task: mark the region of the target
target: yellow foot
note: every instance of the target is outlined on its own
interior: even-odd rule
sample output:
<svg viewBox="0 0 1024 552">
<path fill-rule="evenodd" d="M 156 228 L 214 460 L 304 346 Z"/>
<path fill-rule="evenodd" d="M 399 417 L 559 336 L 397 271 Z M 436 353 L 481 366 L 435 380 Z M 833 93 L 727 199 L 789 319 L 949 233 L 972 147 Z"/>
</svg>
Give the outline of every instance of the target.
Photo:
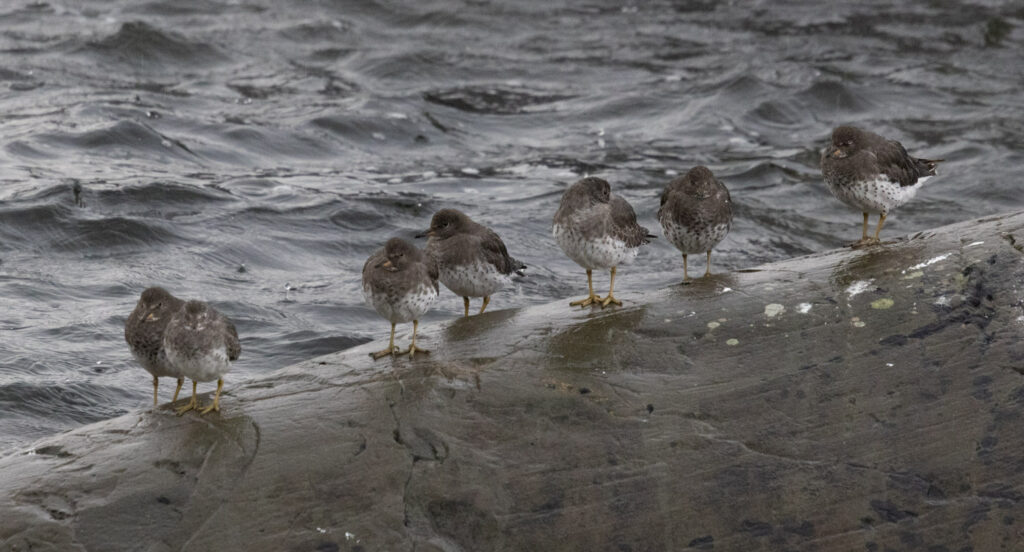
<svg viewBox="0 0 1024 552">
<path fill-rule="evenodd" d="M 212 411 L 217 411 L 218 413 L 220 409 L 219 406 L 219 401 L 215 400 L 210 406 L 201 409 L 197 409 L 200 415 L 206 414 Z"/>
<path fill-rule="evenodd" d="M 614 297 L 610 292 L 609 295 L 604 298 L 601 302 L 601 307 L 603 308 L 613 303 L 619 306 L 622 306 L 622 302 Z"/>
<path fill-rule="evenodd" d="M 394 346 L 393 347 L 369 354 L 375 360 L 379 359 L 385 356 L 390 355 L 394 356 L 400 354 L 404 354 L 398 347 Z"/>
<path fill-rule="evenodd" d="M 420 348 L 414 345 L 410 345 L 408 349 L 399 352 L 398 354 L 405 355 L 403 354 L 408 354 L 411 360 L 413 358 L 416 352 L 429 355 L 430 351 L 425 349 Z"/>
<path fill-rule="evenodd" d="M 851 244 L 850 243 L 850 247 L 855 249 L 859 248 L 872 246 L 881 244 L 881 242 L 878 238 L 868 237 L 860 240 Z"/>
<path fill-rule="evenodd" d="M 194 409 L 198 409 L 200 405 L 198 403 L 194 395 L 191 400 L 183 406 L 175 409 L 177 415 L 180 416 L 189 411 Z"/>
<path fill-rule="evenodd" d="M 571 302 L 569 306 L 579 306 L 584 307 L 600 303 L 602 299 L 600 296 L 592 294 L 586 298 L 579 300 Z"/>
</svg>

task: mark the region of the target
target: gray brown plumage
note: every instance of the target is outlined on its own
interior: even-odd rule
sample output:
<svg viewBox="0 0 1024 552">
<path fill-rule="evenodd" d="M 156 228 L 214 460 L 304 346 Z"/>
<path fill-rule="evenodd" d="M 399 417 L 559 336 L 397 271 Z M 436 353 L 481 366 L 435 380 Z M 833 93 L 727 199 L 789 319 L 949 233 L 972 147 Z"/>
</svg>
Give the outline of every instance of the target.
<svg viewBox="0 0 1024 552">
<path fill-rule="evenodd" d="M 568 256 L 587 271 L 589 294 L 587 298 L 570 304 L 584 306 L 601 302 L 602 307 L 611 303 L 622 304 L 613 296 L 614 276 L 618 265 L 630 262 L 637 256 L 640 246 L 647 244 L 652 237 L 646 229 L 638 224 L 634 210 L 624 199 L 611 193 L 609 182 L 596 177 L 586 177 L 569 187 L 563 195 L 558 209 L 553 218 L 552 232 L 557 243 Z M 611 280 L 608 297 L 602 299 L 592 292 L 592 270 L 596 268 L 611 268 Z"/>
<path fill-rule="evenodd" d="M 164 332 L 174 312 L 180 308 L 184 301 L 175 297 L 162 287 L 150 287 L 143 291 L 133 311 L 126 321 L 124 335 L 132 354 L 143 368 L 153 376 L 154 406 L 158 403 L 157 393 L 159 377 L 175 377 L 178 383 L 172 402 L 176 399 L 183 382 L 183 375 L 175 366 L 168 362 L 163 345 Z"/>
<path fill-rule="evenodd" d="M 362 283 L 365 302 L 391 323 L 391 335 L 388 349 L 370 354 L 376 359 L 387 355 L 408 354 L 412 357 L 417 351 L 425 353 L 430 351 L 416 347 L 416 335 L 419 317 L 426 313 L 436 300 L 438 293 L 438 270 L 436 262 L 410 243 L 399 238 L 390 238 L 384 247 L 371 255 L 363 266 Z M 413 337 L 409 349 L 400 352 L 394 345 L 395 324 L 413 321 Z"/>
<path fill-rule="evenodd" d="M 684 263 L 684 281 L 688 280 L 687 267 L 687 256 L 691 254 L 707 253 L 707 266 L 705 276 L 710 275 L 710 258 L 712 248 L 720 242 L 730 230 L 733 216 L 730 194 L 724 184 L 717 179 L 707 167 L 698 166 L 668 183 L 661 196 L 658 217 L 666 237 L 682 252 Z"/>
<path fill-rule="evenodd" d="M 900 143 L 853 126 L 840 126 L 833 130 L 830 146 L 822 153 L 821 169 L 829 190 L 844 203 L 862 212 L 864 216 L 862 239 L 854 245 L 879 243 L 879 233 L 889 212 L 910 200 L 926 180 L 936 174 L 936 164 L 942 161 L 912 157 Z M 868 238 L 867 233 L 868 218 L 870 213 L 879 213 L 879 221 L 874 238 Z"/>
<path fill-rule="evenodd" d="M 168 359 L 184 376 L 193 380 L 193 391 L 191 401 L 177 411 L 179 415 L 194 408 L 199 409 L 196 394 L 197 383 L 216 380 L 218 384 L 213 404 L 200 410 L 201 415 L 219 409 L 219 399 L 223 385 L 223 377 L 230 369 L 230 363 L 239 358 L 241 348 L 236 328 L 228 318 L 206 303 L 190 299 L 174 313 L 165 331 L 163 345 Z"/>
<path fill-rule="evenodd" d="M 465 315 L 468 316 L 469 302 L 470 297 L 483 297 L 483 304 L 479 313 L 483 313 L 490 300 L 490 296 L 510 283 L 512 275 L 524 276 L 525 265 L 509 255 L 505 245 L 497 234 L 489 228 L 477 223 L 460 211 L 451 208 L 439 210 L 432 218 L 430 228 L 416 237 L 428 237 L 425 253 L 437 262 L 440 280 L 446 287 L 464 299 Z"/>
</svg>

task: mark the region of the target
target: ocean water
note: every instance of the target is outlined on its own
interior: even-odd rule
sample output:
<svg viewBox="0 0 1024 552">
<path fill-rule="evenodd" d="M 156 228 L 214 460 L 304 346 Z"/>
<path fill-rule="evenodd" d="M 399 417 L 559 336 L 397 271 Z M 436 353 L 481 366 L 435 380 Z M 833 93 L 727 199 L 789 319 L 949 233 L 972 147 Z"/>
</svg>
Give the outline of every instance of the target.
<svg viewBox="0 0 1024 552">
<path fill-rule="evenodd" d="M 859 237 L 861 217 L 828 195 L 817 165 L 832 127 L 852 122 L 901 141 L 914 155 L 947 160 L 914 201 L 892 214 L 883 233 L 889 237 L 1022 207 L 1021 176 L 1024 155 L 1024 5 L 1010 2 L 746 2 L 498 1 L 12 0 L 0 8 L 0 450 L 25 445 L 36 438 L 151 405 L 151 378 L 133 362 L 123 338 L 123 324 L 143 288 L 157 283 L 180 297 L 207 299 L 236 322 L 244 350 L 225 386 L 311 357 L 387 336 L 388 324 L 363 304 L 359 281 L 362 262 L 391 235 L 412 238 L 440 207 L 457 207 L 499 232 L 512 254 L 529 265 L 529 277 L 492 299 L 493 310 L 581 297 L 586 289 L 584 273 L 561 253 L 550 236 L 550 221 L 564 187 L 585 175 L 601 175 L 635 206 L 641 223 L 660 235 L 655 215 L 660 191 L 673 176 L 704 163 L 730 188 L 736 211 L 734 229 L 713 255 L 714 270 L 736 269 L 842 246 Z M 670 244 L 657 240 L 616 278 L 619 297 L 680 282 L 682 260 Z M 462 300 L 445 290 L 426 324 L 461 314 Z M 171 382 L 164 379 L 161 401 L 169 400 Z"/>
</svg>

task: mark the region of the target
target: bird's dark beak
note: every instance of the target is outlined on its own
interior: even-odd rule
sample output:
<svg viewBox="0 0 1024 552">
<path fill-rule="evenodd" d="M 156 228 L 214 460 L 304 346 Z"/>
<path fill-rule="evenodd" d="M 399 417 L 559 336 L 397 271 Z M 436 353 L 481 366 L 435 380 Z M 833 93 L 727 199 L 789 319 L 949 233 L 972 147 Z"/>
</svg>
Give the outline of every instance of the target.
<svg viewBox="0 0 1024 552">
<path fill-rule="evenodd" d="M 416 238 L 431 237 L 435 236 L 432 230 L 428 229 L 414 236 Z"/>
</svg>

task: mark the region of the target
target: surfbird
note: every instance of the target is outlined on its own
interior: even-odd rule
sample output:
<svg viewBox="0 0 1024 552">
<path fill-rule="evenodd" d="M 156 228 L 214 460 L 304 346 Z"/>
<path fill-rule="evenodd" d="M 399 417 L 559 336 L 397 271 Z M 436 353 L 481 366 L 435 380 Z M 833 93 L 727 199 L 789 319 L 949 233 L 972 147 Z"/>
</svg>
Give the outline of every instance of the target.
<svg viewBox="0 0 1024 552">
<path fill-rule="evenodd" d="M 219 410 L 219 399 L 223 386 L 223 377 L 229 370 L 233 361 L 238 359 L 241 351 L 238 335 L 234 324 L 225 316 L 206 303 L 196 300 L 189 300 L 176 311 L 168 324 L 164 337 L 164 347 L 168 360 L 177 367 L 183 375 L 191 379 L 193 384 L 192 396 L 190 402 L 176 410 L 179 416 L 194 408 L 201 414 Z M 213 404 L 201 409 L 196 394 L 197 383 L 218 380 Z"/>
<path fill-rule="evenodd" d="M 604 307 L 612 303 L 623 304 L 612 295 L 617 266 L 630 262 L 637 256 L 640 246 L 648 243 L 654 236 L 637 223 L 635 212 L 628 202 L 618 195 L 611 194 L 609 182 L 597 177 L 586 177 L 571 185 L 564 193 L 553 219 L 552 232 L 556 241 L 568 257 L 586 270 L 589 294 L 586 298 L 571 302 L 572 306 L 585 306 L 599 304 Z M 602 298 L 593 292 L 592 271 L 597 268 L 610 268 L 610 282 L 608 295 Z"/>
<path fill-rule="evenodd" d="M 844 203 L 863 212 L 863 228 L 861 240 L 851 245 L 855 247 L 880 243 L 879 234 L 889 212 L 907 202 L 914 196 L 925 181 L 936 174 L 936 164 L 942 161 L 911 157 L 900 143 L 853 126 L 839 126 L 833 130 L 830 146 L 823 152 L 821 163 L 822 174 L 831 193 Z M 873 238 L 868 238 L 868 225 L 869 213 L 879 213 L 879 221 Z"/>
<path fill-rule="evenodd" d="M 716 178 L 707 167 L 698 166 L 669 182 L 661 196 L 658 217 L 666 237 L 682 253 L 684 265 L 684 281 L 689 280 L 687 269 L 687 255 L 707 252 L 707 266 L 704 276 L 710 276 L 711 249 L 720 242 L 730 230 L 733 216 L 730 194 L 724 184 Z"/>
<path fill-rule="evenodd" d="M 479 314 L 483 313 L 490 301 L 490 296 L 511 283 L 512 275 L 524 276 L 525 264 L 509 256 L 505 245 L 498 235 L 489 228 L 475 222 L 462 212 L 450 208 L 437 211 L 432 218 L 430 228 L 416 237 L 428 237 L 425 253 L 437 263 L 440 282 L 464 300 L 464 315 L 469 316 L 470 297 L 482 297 L 483 301 Z"/>
<path fill-rule="evenodd" d="M 384 247 L 371 255 L 363 266 L 362 281 L 365 302 L 391 323 L 389 348 L 370 354 L 375 360 L 388 355 L 408 354 L 412 358 L 416 352 L 429 353 L 429 351 L 416 346 L 416 336 L 419 317 L 428 311 L 438 297 L 438 269 L 436 263 L 419 249 L 405 240 L 393 237 L 387 241 Z M 413 322 L 412 342 L 407 350 L 399 350 L 394 343 L 396 323 Z"/>
<path fill-rule="evenodd" d="M 173 377 L 178 379 L 172 402 L 176 401 L 184 380 L 183 376 L 176 366 L 168 361 L 163 345 L 164 332 L 173 314 L 184 303 L 161 287 L 150 287 L 143 291 L 134 309 L 126 321 L 124 333 L 132 354 L 139 364 L 153 376 L 153 398 L 154 408 L 158 403 L 158 391 L 159 377 Z"/>
</svg>

